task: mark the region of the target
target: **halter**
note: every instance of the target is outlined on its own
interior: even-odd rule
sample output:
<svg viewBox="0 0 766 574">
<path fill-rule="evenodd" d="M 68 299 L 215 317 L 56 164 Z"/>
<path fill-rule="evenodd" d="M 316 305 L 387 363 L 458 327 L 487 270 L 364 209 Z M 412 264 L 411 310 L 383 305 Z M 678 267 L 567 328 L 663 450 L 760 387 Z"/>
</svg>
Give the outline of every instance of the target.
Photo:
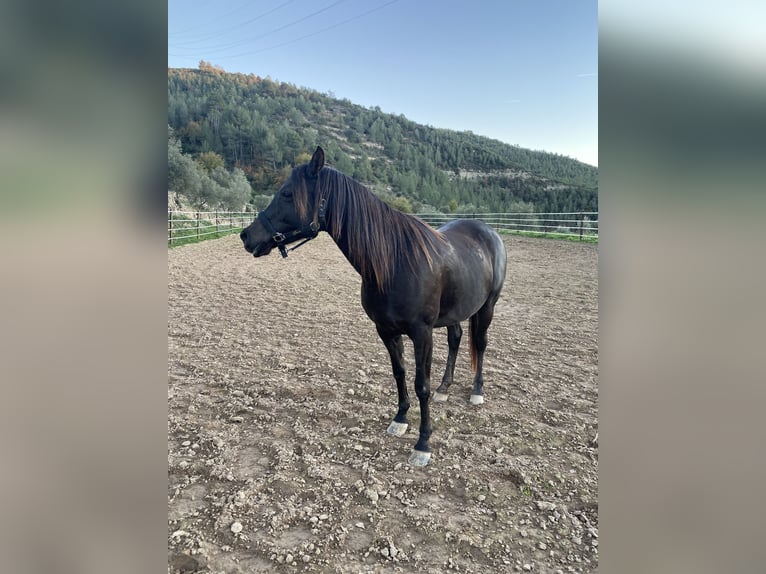
<svg viewBox="0 0 766 574">
<path fill-rule="evenodd" d="M 288 251 L 292 251 L 303 245 L 312 239 L 314 239 L 323 228 L 326 228 L 325 213 L 326 202 L 324 198 L 319 198 L 318 207 L 315 211 L 313 220 L 309 224 L 304 226 L 300 229 L 284 233 L 276 231 L 264 211 L 258 213 L 257 218 L 271 235 L 283 258 L 288 257 Z M 301 243 L 289 249 L 286 248 L 287 245 L 301 239 L 304 239 Z M 315 191 L 319 186 L 319 180 L 317 175 L 317 180 Z"/>
</svg>

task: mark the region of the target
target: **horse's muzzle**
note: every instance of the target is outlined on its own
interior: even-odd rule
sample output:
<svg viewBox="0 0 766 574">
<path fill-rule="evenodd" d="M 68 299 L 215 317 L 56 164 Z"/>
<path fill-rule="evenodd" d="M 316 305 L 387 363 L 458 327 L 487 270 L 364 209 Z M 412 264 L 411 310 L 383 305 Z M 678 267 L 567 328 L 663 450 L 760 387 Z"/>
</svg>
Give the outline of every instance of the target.
<svg viewBox="0 0 766 574">
<path fill-rule="evenodd" d="M 240 233 L 239 237 L 243 243 L 244 248 L 248 253 L 252 253 L 254 250 L 254 248 L 248 244 L 248 235 L 246 230 L 244 230 Z"/>
</svg>

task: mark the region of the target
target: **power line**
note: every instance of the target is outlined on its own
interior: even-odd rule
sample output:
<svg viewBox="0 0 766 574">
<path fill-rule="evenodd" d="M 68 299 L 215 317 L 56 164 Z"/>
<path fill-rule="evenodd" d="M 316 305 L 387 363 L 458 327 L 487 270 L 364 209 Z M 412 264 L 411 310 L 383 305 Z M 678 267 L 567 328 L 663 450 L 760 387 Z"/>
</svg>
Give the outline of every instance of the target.
<svg viewBox="0 0 766 574">
<path fill-rule="evenodd" d="M 214 46 L 211 48 L 200 48 L 205 50 L 206 54 L 217 53 L 231 49 L 260 39 L 291 27 L 299 23 L 314 17 L 333 8 L 348 0 L 336 0 L 335 2 L 310 14 L 261 34 L 240 40 L 224 45 Z"/>
<path fill-rule="evenodd" d="M 228 34 L 232 31 L 248 25 L 294 2 L 296 0 L 287 0 L 281 4 L 248 20 L 226 29 L 201 36 L 189 41 L 180 43 L 179 47 L 183 47 L 183 43 L 191 43 L 205 41 L 211 38 Z M 214 21 L 219 21 L 224 17 L 231 15 L 247 5 L 243 5 L 229 12 Z M 209 25 L 210 22 L 193 27 L 192 29 Z M 179 35 L 184 34 L 182 31 Z"/>
<path fill-rule="evenodd" d="M 391 0 L 391 1 L 362 13 L 312 33 L 278 44 L 257 50 L 240 53 L 235 55 L 227 56 L 227 58 L 235 58 L 247 55 L 252 55 L 260 53 L 285 46 L 320 34 L 343 25 L 398 2 L 400 0 Z"/>
<path fill-rule="evenodd" d="M 223 14 L 219 14 L 217 18 L 200 23 L 193 24 L 180 31 L 173 32 L 169 32 L 167 36 L 182 36 L 188 34 L 190 31 L 202 28 L 207 28 L 211 24 L 216 22 L 235 13 L 251 4 L 253 0 L 248 0 L 248 1 Z"/>
</svg>

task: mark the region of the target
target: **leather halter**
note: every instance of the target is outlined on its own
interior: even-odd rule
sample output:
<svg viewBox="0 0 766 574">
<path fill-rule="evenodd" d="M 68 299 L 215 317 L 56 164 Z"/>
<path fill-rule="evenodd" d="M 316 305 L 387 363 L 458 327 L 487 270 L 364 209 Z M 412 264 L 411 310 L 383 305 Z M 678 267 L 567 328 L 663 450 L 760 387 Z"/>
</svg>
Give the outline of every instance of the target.
<svg viewBox="0 0 766 574">
<path fill-rule="evenodd" d="M 292 251 L 303 245 L 318 235 L 319 231 L 326 229 L 325 212 L 326 202 L 324 198 L 319 198 L 318 207 L 315 211 L 313 221 L 297 230 L 284 233 L 276 231 L 264 211 L 258 213 L 257 218 L 271 235 L 283 258 L 288 257 L 288 251 Z M 285 248 L 287 245 L 301 239 L 305 240 L 290 249 Z M 319 186 L 318 175 L 315 190 L 315 193 Z"/>
</svg>

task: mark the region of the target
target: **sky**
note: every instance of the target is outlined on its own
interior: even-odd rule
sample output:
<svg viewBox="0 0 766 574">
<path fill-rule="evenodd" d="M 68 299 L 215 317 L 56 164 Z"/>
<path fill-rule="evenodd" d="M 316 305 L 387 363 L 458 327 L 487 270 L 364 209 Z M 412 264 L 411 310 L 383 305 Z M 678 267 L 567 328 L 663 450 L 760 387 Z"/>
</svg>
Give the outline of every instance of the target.
<svg viewBox="0 0 766 574">
<path fill-rule="evenodd" d="M 413 121 L 439 128 L 469 131 L 514 145 L 566 155 L 592 165 L 598 165 L 598 2 L 594 0 L 217 0 L 168 0 L 168 67 L 197 67 L 201 59 L 230 71 L 256 75 L 335 95 L 368 108 L 378 106 L 383 112 L 403 115 Z"/>
</svg>

